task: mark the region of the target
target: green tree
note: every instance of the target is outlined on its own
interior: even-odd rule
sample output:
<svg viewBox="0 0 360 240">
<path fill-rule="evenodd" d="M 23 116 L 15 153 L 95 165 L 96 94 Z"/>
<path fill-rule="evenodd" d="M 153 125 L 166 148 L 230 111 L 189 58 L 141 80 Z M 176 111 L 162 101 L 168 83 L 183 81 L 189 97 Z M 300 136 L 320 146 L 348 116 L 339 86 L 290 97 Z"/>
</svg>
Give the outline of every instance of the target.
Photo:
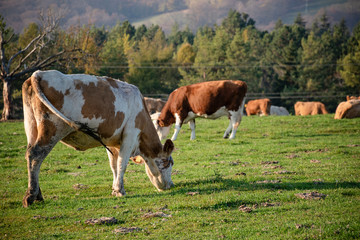
<svg viewBox="0 0 360 240">
<path fill-rule="evenodd" d="M 129 72 L 126 76 L 127 81 L 137 86 L 142 93 L 169 93 L 177 87 L 178 85 L 179 74 L 177 70 L 174 66 L 173 55 L 173 45 L 167 45 L 164 33 L 161 29 L 158 29 L 152 39 L 144 38 L 138 43 L 138 47 L 130 50 L 128 55 L 129 61 Z"/>
<path fill-rule="evenodd" d="M 182 78 L 180 81 L 179 85 L 182 86 L 188 85 L 193 83 L 196 82 L 196 78 L 193 77 L 196 76 L 195 70 L 192 68 L 194 63 L 196 54 L 194 49 L 192 45 L 191 44 L 186 42 L 182 44 L 179 48 L 175 57 L 175 60 L 178 67 L 178 70 Z"/>
<path fill-rule="evenodd" d="M 128 71 L 128 61 L 127 54 L 130 49 L 132 44 L 130 40 L 130 36 L 124 30 L 122 23 L 118 23 L 117 25 L 112 28 L 108 35 L 108 38 L 103 47 L 100 53 L 101 58 L 103 63 L 99 71 L 99 74 L 109 76 L 118 79 L 123 79 L 125 75 Z"/>
<path fill-rule="evenodd" d="M 340 72 L 341 76 L 344 80 L 346 85 L 350 87 L 354 88 L 355 91 L 360 92 L 360 40 L 358 43 L 358 48 L 353 52 L 355 53 L 350 53 L 344 57 L 344 58 L 341 62 L 341 68 Z"/>
</svg>

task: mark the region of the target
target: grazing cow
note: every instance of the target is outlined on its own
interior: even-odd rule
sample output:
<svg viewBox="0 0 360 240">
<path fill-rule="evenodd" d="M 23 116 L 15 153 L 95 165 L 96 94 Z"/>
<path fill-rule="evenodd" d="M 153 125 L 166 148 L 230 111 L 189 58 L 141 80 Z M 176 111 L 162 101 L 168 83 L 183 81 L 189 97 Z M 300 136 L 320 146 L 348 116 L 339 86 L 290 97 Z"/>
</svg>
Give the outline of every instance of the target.
<svg viewBox="0 0 360 240">
<path fill-rule="evenodd" d="M 157 99 L 145 97 L 144 98 L 146 105 L 146 107 L 148 110 L 150 114 L 158 112 L 161 112 L 162 109 L 166 103 L 167 102 L 160 99 Z"/>
<path fill-rule="evenodd" d="M 347 101 L 352 100 L 360 100 L 360 95 L 359 97 L 353 96 L 348 96 L 346 97 Z"/>
<path fill-rule="evenodd" d="M 266 99 L 261 99 L 253 100 L 249 101 L 246 105 L 246 112 L 248 116 L 253 115 L 259 115 L 261 116 L 270 114 L 270 110 L 271 104 L 270 99 L 264 98 Z"/>
<path fill-rule="evenodd" d="M 324 104 L 320 102 L 305 102 L 297 101 L 294 106 L 295 114 L 296 115 L 304 116 L 307 115 L 327 114 L 328 114 Z"/>
<path fill-rule="evenodd" d="M 270 109 L 270 115 L 286 116 L 290 114 L 289 113 L 286 108 L 282 107 L 275 106 L 271 106 Z"/>
<path fill-rule="evenodd" d="M 169 130 L 169 126 L 175 122 L 175 131 L 171 139 L 175 141 L 183 123 L 189 122 L 191 130 L 191 140 L 195 139 L 195 118 L 200 117 L 211 119 L 215 119 L 224 116 L 228 116 L 230 120 L 230 123 L 224 134 L 223 138 L 228 138 L 231 130 L 230 140 L 234 138 L 238 127 L 241 121 L 245 95 L 247 90 L 246 82 L 229 80 L 223 80 L 217 81 L 204 82 L 181 87 L 173 91 L 170 95 L 168 100 L 155 124 L 158 134 L 161 139 L 166 136 L 164 132 Z"/>
<path fill-rule="evenodd" d="M 360 100 L 348 100 L 350 101 L 342 102 L 340 103 L 337 108 L 335 114 L 334 119 L 353 118 L 355 118 L 360 117 Z"/>
<path fill-rule="evenodd" d="M 112 194 L 116 196 L 125 196 L 123 177 L 130 157 L 139 155 L 144 159 L 146 172 L 150 180 L 158 190 L 169 189 L 173 184 L 171 180 L 171 173 L 173 162 L 171 155 L 174 146 L 171 140 L 166 140 L 164 147 L 160 141 L 147 111 L 140 91 L 134 86 L 111 78 L 91 76 L 82 74 L 65 75 L 57 71 L 36 71 L 30 78 L 25 81 L 22 88 L 24 112 L 24 123 L 28 144 L 26 152 L 26 156 L 28 167 L 28 187 L 22 206 L 27 207 L 36 200 L 43 200 L 39 184 L 39 177 L 40 165 L 55 145 L 59 141 L 77 150 L 82 151 L 102 145 L 106 147 L 113 175 L 113 189 Z"/>
</svg>

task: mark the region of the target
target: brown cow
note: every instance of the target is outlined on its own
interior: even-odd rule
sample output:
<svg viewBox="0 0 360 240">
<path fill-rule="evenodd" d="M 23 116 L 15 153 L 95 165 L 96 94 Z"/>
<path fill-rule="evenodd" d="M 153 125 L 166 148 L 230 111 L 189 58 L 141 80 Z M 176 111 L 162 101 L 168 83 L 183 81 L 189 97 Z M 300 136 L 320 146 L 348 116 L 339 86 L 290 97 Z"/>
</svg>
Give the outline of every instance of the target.
<svg viewBox="0 0 360 240">
<path fill-rule="evenodd" d="M 324 104 L 320 102 L 303 102 L 299 101 L 295 103 L 294 107 L 295 111 L 295 115 L 305 116 L 306 115 L 329 114 L 328 113 Z"/>
<path fill-rule="evenodd" d="M 144 98 L 146 105 L 147 108 L 150 114 L 156 113 L 157 112 L 161 112 L 162 109 L 165 105 L 166 103 L 167 102 L 160 99 L 157 99 L 145 97 Z"/>
<path fill-rule="evenodd" d="M 360 95 L 359 97 L 353 96 L 347 96 L 346 99 L 347 101 L 352 100 L 360 100 Z"/>
<path fill-rule="evenodd" d="M 266 99 L 261 99 L 253 100 L 249 101 L 246 105 L 246 112 L 248 116 L 253 115 L 261 115 L 259 116 L 267 115 L 265 116 L 270 115 L 270 110 L 271 104 L 270 99 L 264 98 Z"/>
<path fill-rule="evenodd" d="M 171 140 L 166 140 L 164 147 L 161 143 L 148 113 L 142 96 L 137 87 L 111 78 L 91 76 L 82 74 L 65 75 L 57 71 L 36 71 L 23 85 L 24 124 L 28 143 L 26 154 L 28 165 L 28 187 L 22 206 L 27 207 L 36 200 L 43 200 L 39 184 L 39 175 L 41 163 L 59 141 L 77 150 L 82 151 L 102 145 L 106 147 L 113 175 L 113 195 L 120 196 L 125 195 L 123 177 L 130 157 L 140 155 L 145 161 L 145 169 L 150 180 L 158 190 L 164 190 L 170 188 L 172 184 L 171 173 L 173 162 L 171 155 L 174 146 Z"/>
<path fill-rule="evenodd" d="M 225 80 L 216 81 L 204 82 L 181 87 L 172 92 L 157 121 L 155 121 L 155 126 L 158 132 L 160 138 L 164 138 L 164 132 L 170 128 L 167 127 L 174 123 L 175 123 L 175 131 L 172 137 L 172 141 L 176 139 L 183 123 L 189 122 L 191 130 L 191 140 L 195 138 L 195 118 L 200 117 L 211 119 L 215 119 L 224 116 L 228 116 L 230 120 L 230 123 L 223 136 L 223 137 L 232 139 L 234 138 L 238 127 L 241 121 L 244 104 L 244 99 L 247 89 L 246 83 L 241 81 Z"/>
<path fill-rule="evenodd" d="M 348 100 L 350 101 L 342 102 L 340 103 L 337 108 L 335 114 L 334 119 L 353 118 L 355 118 L 360 117 L 360 100 Z"/>
</svg>

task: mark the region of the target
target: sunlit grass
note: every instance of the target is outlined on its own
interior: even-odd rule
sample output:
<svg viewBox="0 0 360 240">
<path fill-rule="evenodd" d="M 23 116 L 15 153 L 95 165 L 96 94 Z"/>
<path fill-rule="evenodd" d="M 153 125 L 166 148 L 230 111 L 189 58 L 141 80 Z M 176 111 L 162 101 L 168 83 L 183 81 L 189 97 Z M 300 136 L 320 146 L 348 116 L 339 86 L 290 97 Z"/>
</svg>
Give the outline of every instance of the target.
<svg viewBox="0 0 360 240">
<path fill-rule="evenodd" d="M 359 168 L 360 152 L 360 119 L 333 120 L 333 115 L 304 117 L 291 116 L 283 117 L 245 117 L 234 140 L 221 139 L 228 124 L 228 119 L 210 120 L 196 119 L 196 140 L 190 141 L 190 128 L 185 124 L 175 143 L 173 177 L 175 187 L 168 191 L 157 192 L 146 176 L 144 166 L 129 164 L 125 178 L 126 197 L 118 198 L 111 196 L 112 175 L 105 150 L 101 147 L 83 152 L 77 152 L 61 144 L 57 145 L 43 163 L 40 175 L 40 183 L 45 202 L 35 203 L 30 208 L 24 209 L 21 202 L 27 187 L 27 174 L 25 158 L 26 138 L 21 122 L 0 123 L 0 177 L 2 181 L 0 189 L 0 238 L 7 239 L 131 239 L 135 238 L 146 239 L 306 239 L 355 239 L 360 237 L 360 172 Z M 114 216 L 119 222 L 114 225 L 87 225 L 86 219 Z M 327 195 L 323 200 L 307 200 L 298 198 L 295 194 L 317 192 Z M 139 227 L 138 231 L 122 235 L 112 232 L 119 227 Z M 150 212 L 164 212 L 172 217 L 143 218 L 144 214 Z M 241 206 L 250 208 L 250 212 L 241 212 Z M 76 189 L 76 184 L 81 184 L 82 188 Z"/>
</svg>

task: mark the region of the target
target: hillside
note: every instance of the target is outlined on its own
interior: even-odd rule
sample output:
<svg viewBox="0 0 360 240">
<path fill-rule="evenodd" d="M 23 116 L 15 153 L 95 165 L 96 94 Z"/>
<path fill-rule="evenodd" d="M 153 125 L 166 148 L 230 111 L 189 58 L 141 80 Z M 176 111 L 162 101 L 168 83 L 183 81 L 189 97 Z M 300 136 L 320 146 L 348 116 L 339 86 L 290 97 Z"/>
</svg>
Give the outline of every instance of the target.
<svg viewBox="0 0 360 240">
<path fill-rule="evenodd" d="M 147 25 L 158 24 L 168 33 L 175 22 L 182 28 L 187 26 L 195 32 L 200 26 L 207 25 L 212 25 L 220 22 L 227 14 L 230 9 L 234 9 L 240 12 L 246 12 L 256 21 L 256 25 L 259 29 L 270 30 L 274 27 L 276 21 L 280 19 L 287 24 L 291 24 L 297 14 L 301 13 L 306 21 L 310 25 L 315 18 L 326 11 L 331 22 L 337 22 L 344 17 L 351 30 L 360 18 L 360 2 L 356 0 L 319 0 L 315 1 L 303 0 L 299 1 L 279 0 L 167 0 L 105 0 L 101 1 L 93 0 L 80 0 L 76 1 L 66 0 L 38 0 L 34 1 L 26 0 L 0 0 L 0 14 L 4 17 L 7 24 L 19 32 L 30 23 L 38 21 L 38 14 L 41 9 L 45 9 L 51 8 L 64 15 L 63 27 L 80 24 L 81 25 L 90 23 L 99 26 L 113 26 L 118 21 L 128 20 L 135 25 L 145 24 Z"/>
</svg>

